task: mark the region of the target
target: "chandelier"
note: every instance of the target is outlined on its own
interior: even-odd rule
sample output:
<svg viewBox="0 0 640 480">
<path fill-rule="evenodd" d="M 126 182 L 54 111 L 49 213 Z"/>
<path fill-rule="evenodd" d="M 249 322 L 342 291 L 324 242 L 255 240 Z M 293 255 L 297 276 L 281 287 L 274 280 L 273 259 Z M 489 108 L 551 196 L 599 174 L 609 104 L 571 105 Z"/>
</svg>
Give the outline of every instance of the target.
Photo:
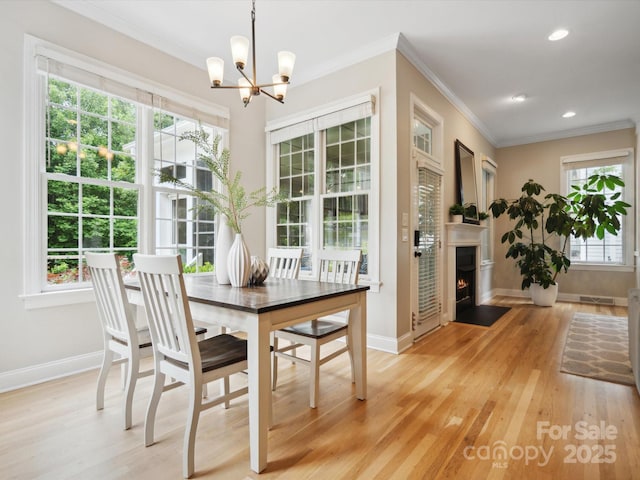
<svg viewBox="0 0 640 480">
<path fill-rule="evenodd" d="M 291 51 L 278 51 L 278 74 L 273 75 L 271 83 L 257 84 L 256 65 L 255 32 L 255 0 L 252 0 L 252 9 L 251 13 L 252 33 L 251 41 L 253 74 L 251 79 L 245 74 L 244 69 L 247 63 L 249 47 L 249 40 L 242 36 L 233 36 L 230 40 L 232 55 L 236 68 L 242 76 L 238 81 L 238 85 L 223 86 L 224 61 L 218 57 L 211 57 L 207 59 L 207 68 L 211 85 L 211 88 L 239 89 L 240 96 L 245 107 L 249 104 L 253 96 L 263 94 L 283 104 L 287 87 L 294 66 L 295 56 Z M 273 94 L 266 91 L 264 87 L 273 87 Z"/>
</svg>

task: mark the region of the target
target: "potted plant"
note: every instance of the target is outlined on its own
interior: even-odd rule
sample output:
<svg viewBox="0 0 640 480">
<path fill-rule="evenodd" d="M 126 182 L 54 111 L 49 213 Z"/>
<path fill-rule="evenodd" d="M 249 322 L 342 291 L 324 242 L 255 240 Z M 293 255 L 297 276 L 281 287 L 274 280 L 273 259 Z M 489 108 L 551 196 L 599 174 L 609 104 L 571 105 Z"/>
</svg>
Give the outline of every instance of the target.
<svg viewBox="0 0 640 480">
<path fill-rule="evenodd" d="M 202 129 L 186 132 L 180 136 L 180 141 L 187 140 L 191 141 L 198 147 L 199 159 L 222 185 L 222 191 L 215 190 L 203 191 L 163 170 L 157 172 L 161 182 L 168 182 L 185 188 L 200 200 L 193 209 L 198 213 L 207 210 L 220 215 L 219 229 L 216 244 L 216 260 L 215 271 L 219 283 L 230 283 L 234 286 L 246 286 L 249 278 L 251 263 L 250 255 L 242 237 L 242 221 L 249 216 L 249 211 L 252 207 L 273 206 L 278 202 L 287 200 L 275 188 L 268 192 L 264 186 L 248 194 L 241 183 L 241 171 L 237 171 L 233 176 L 230 171 L 230 151 L 225 148 L 221 150 L 220 143 L 221 139 L 218 135 L 211 142 L 209 134 Z M 235 235 L 235 239 L 231 245 L 229 239 L 223 241 L 224 231 L 228 227 Z"/>
<path fill-rule="evenodd" d="M 521 289 L 530 288 L 534 303 L 540 305 L 552 305 L 557 297 L 558 286 L 556 280 L 559 273 L 568 271 L 572 261 L 565 254 L 571 237 L 585 239 L 596 237 L 603 240 L 605 232 L 615 235 L 620 231 L 620 216 L 626 214 L 626 210 L 630 205 L 619 199 L 621 192 L 615 192 L 616 186 L 624 186 L 624 182 L 615 175 L 591 175 L 583 186 L 572 186 L 572 191 L 566 197 L 555 193 L 550 193 L 541 198 L 541 193 L 545 190 L 543 186 L 530 179 L 521 187 L 522 195 L 515 200 L 497 199 L 490 206 L 493 217 L 497 218 L 506 213 L 516 224 L 501 236 L 501 242 L 510 244 L 505 258 L 514 258 L 522 277 Z"/>
<path fill-rule="evenodd" d="M 464 206 L 458 203 L 451 205 L 449 209 L 449 214 L 451 215 L 453 224 L 454 223 L 462 223 L 465 210 Z"/>
<path fill-rule="evenodd" d="M 482 211 L 478 213 L 478 218 L 481 223 L 484 224 L 489 217 L 489 214 L 486 212 Z"/>
</svg>

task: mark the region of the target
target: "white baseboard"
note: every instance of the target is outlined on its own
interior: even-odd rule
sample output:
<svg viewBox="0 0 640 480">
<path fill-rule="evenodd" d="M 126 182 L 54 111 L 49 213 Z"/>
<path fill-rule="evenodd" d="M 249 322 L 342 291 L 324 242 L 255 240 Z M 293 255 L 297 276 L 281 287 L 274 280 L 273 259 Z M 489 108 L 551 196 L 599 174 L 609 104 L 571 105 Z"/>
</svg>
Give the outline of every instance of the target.
<svg viewBox="0 0 640 480">
<path fill-rule="evenodd" d="M 102 362 L 103 354 L 102 350 L 91 353 L 67 358 L 55 361 L 0 373 L 0 393 L 9 391 L 63 377 L 93 369 L 99 368 Z"/>
<path fill-rule="evenodd" d="M 0 393 L 6 392 L 87 371 L 93 369 L 98 369 L 102 362 L 103 354 L 101 350 L 91 353 L 67 358 L 55 361 L 0 373 Z M 397 354 L 411 345 L 413 341 L 409 333 L 400 339 L 373 335 L 367 335 L 367 347 L 385 352 Z"/>
<path fill-rule="evenodd" d="M 529 291 L 510 289 L 494 289 L 491 294 L 491 297 L 496 296 L 507 296 L 523 298 L 530 298 Z M 559 301 L 573 302 L 578 303 L 598 303 L 597 301 L 591 302 L 585 302 L 581 300 L 581 297 L 594 298 L 592 295 L 559 293 L 558 298 Z M 625 297 L 608 297 L 613 299 L 613 304 L 617 306 L 628 306 L 628 299 Z"/>
<path fill-rule="evenodd" d="M 412 343 L 412 338 L 410 333 L 409 333 L 399 339 L 398 338 L 367 334 L 367 348 L 383 351 L 389 353 L 397 354 L 409 347 Z"/>
</svg>

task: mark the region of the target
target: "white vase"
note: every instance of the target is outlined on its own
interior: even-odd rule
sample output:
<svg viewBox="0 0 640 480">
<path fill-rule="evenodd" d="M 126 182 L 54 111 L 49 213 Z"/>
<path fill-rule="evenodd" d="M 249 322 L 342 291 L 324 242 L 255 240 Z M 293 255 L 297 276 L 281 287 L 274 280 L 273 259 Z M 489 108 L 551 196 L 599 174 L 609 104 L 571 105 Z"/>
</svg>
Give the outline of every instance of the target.
<svg viewBox="0 0 640 480">
<path fill-rule="evenodd" d="M 531 297 L 534 305 L 543 306 L 552 306 L 556 303 L 558 292 L 558 283 L 552 284 L 547 288 L 543 288 L 540 284 L 531 284 L 530 289 Z"/>
<path fill-rule="evenodd" d="M 228 284 L 230 283 L 227 265 L 227 261 L 230 249 L 234 239 L 232 230 L 227 223 L 227 218 L 223 215 L 219 215 L 218 226 L 218 232 L 215 245 L 215 273 L 218 284 Z"/>
<path fill-rule="evenodd" d="M 463 221 L 463 215 L 453 215 L 451 216 L 452 220 L 452 223 L 462 223 Z"/>
<path fill-rule="evenodd" d="M 246 287 L 248 283 L 251 271 L 251 260 L 249 251 L 243 239 L 242 234 L 236 233 L 234 241 L 230 248 L 227 260 L 227 266 L 230 283 L 234 287 Z"/>
</svg>

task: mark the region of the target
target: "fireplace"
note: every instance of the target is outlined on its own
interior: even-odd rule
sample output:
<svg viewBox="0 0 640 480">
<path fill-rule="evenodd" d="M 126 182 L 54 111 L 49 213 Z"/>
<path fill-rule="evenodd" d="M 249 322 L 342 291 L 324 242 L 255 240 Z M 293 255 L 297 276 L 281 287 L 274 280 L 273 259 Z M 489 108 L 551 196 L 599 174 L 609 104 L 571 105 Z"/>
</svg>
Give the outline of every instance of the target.
<svg viewBox="0 0 640 480">
<path fill-rule="evenodd" d="M 456 247 L 456 313 L 460 312 L 476 305 L 475 293 L 476 289 L 476 247 L 468 246 Z"/>
<path fill-rule="evenodd" d="M 456 321 L 458 311 L 462 311 L 466 314 L 473 310 L 482 299 L 481 289 L 480 250 L 482 243 L 482 232 L 488 227 L 480 225 L 461 223 L 446 223 L 447 235 L 447 310 L 450 316 L 450 321 Z M 459 253 L 463 258 L 458 259 Z"/>
</svg>

